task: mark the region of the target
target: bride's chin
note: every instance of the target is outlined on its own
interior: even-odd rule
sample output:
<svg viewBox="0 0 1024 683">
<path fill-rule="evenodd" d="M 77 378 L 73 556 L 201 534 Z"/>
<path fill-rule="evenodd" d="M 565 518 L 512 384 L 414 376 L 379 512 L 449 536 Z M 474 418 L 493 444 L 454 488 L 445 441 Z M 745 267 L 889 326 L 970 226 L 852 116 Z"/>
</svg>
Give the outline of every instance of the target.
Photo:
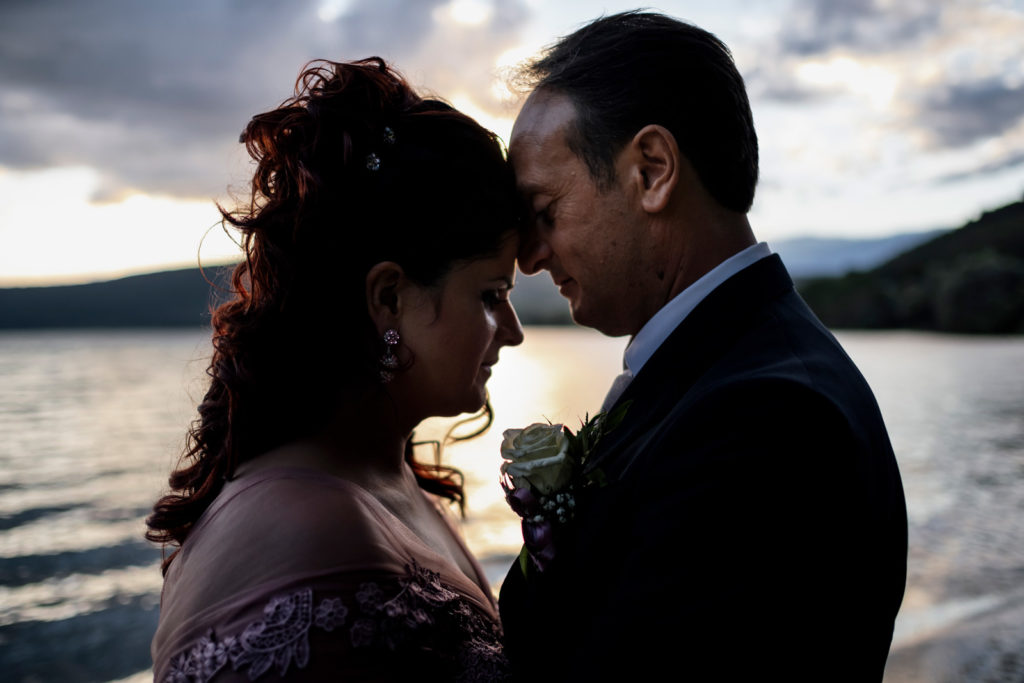
<svg viewBox="0 0 1024 683">
<path fill-rule="evenodd" d="M 472 386 L 467 386 L 457 394 L 453 394 L 450 387 L 443 387 L 444 391 L 432 392 L 427 391 L 418 393 L 415 402 L 424 414 L 422 419 L 427 419 L 433 417 L 454 417 L 459 415 L 476 413 L 483 409 L 486 403 L 486 380 L 479 376 Z"/>
<path fill-rule="evenodd" d="M 467 401 L 460 413 L 466 414 L 466 413 L 470 414 L 479 412 L 485 406 L 485 397 L 482 395 L 476 397 L 471 401 Z"/>
<path fill-rule="evenodd" d="M 477 389 L 475 390 L 472 400 L 468 400 L 463 408 L 460 412 L 471 414 L 479 412 L 485 406 L 486 400 L 486 394 L 483 384 Z"/>
</svg>

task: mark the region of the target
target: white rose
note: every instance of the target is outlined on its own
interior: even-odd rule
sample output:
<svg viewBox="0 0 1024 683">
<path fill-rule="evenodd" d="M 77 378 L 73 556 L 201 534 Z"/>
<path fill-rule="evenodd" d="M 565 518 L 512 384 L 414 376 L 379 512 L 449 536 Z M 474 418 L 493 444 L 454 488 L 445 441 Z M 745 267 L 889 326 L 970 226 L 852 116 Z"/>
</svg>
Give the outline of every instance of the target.
<svg viewBox="0 0 1024 683">
<path fill-rule="evenodd" d="M 509 429 L 504 432 L 501 453 L 506 462 L 502 464 L 501 471 L 511 477 L 516 488 L 528 486 L 542 495 L 548 495 L 561 489 L 569 483 L 572 474 L 573 462 L 568 456 L 569 441 L 564 432 L 561 424 L 534 424 L 522 429 Z"/>
</svg>

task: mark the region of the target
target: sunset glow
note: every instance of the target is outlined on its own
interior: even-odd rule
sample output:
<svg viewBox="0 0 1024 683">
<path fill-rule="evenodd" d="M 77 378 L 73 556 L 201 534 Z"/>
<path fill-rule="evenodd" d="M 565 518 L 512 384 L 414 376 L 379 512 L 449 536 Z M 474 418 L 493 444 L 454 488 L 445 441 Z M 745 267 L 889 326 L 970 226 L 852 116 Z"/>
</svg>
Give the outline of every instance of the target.
<svg viewBox="0 0 1024 683">
<path fill-rule="evenodd" d="M 425 3 L 408 0 L 316 0 L 241 10 L 234 3 L 205 3 L 185 8 L 120 0 L 100 9 L 73 2 L 14 4 L 0 8 L 0 41 L 12 56 L 0 65 L 0 285 L 92 280 L 109 275 L 191 265 L 233 258 L 238 250 L 218 227 L 214 200 L 230 202 L 250 172 L 236 138 L 250 116 L 287 98 L 301 65 L 313 58 L 352 59 L 378 54 L 392 62 L 422 91 L 444 97 L 507 140 L 519 101 L 506 82 L 513 67 L 597 15 L 632 8 L 626 3 L 465 0 Z M 732 48 L 748 86 L 761 146 L 761 181 L 751 218 L 757 236 L 768 241 L 803 235 L 851 237 L 955 227 L 985 211 L 1019 199 L 1024 191 L 1024 34 L 1024 6 L 1019 2 L 956 0 L 940 3 L 832 3 L 825 0 L 695 3 L 672 0 L 659 8 L 714 32 Z M 71 52 L 54 50 L 52 45 L 74 45 Z"/>
</svg>

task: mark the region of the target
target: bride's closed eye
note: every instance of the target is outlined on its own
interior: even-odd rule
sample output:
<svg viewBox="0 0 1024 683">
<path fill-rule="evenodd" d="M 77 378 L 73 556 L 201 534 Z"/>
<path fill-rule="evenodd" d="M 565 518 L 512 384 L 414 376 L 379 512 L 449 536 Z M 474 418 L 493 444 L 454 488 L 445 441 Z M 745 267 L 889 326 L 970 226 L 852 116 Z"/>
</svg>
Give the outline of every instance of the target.
<svg viewBox="0 0 1024 683">
<path fill-rule="evenodd" d="M 489 307 L 493 308 L 509 300 L 510 287 L 500 287 L 500 288 L 485 290 L 482 295 L 482 299 Z"/>
</svg>

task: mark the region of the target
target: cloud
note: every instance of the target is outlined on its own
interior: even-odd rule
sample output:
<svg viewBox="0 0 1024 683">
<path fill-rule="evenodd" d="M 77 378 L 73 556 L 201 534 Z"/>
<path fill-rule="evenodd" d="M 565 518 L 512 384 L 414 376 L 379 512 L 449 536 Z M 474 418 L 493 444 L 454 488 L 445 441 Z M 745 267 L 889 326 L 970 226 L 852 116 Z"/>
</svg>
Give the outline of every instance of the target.
<svg viewBox="0 0 1024 683">
<path fill-rule="evenodd" d="M 779 23 L 779 28 L 761 47 L 757 67 L 746 75 L 752 94 L 766 100 L 787 104 L 806 104 L 842 95 L 844 90 L 833 83 L 809 82 L 799 73 L 806 65 L 838 57 L 876 62 L 879 58 L 918 50 L 921 44 L 937 34 L 942 28 L 942 5 L 928 0 L 842 0 L 794 0 Z"/>
<path fill-rule="evenodd" d="M 929 91 L 915 113 L 915 121 L 929 134 L 931 143 L 940 147 L 962 147 L 983 139 L 1000 136 L 1016 127 L 1024 118 L 1024 88 L 1009 84 L 998 78 L 988 78 L 981 81 L 944 85 Z"/>
<path fill-rule="evenodd" d="M 798 0 L 793 6 L 780 38 L 784 52 L 803 56 L 820 54 L 839 48 L 848 48 L 861 52 L 889 52 L 896 46 L 913 45 L 939 28 L 941 23 L 942 4 L 933 0 L 904 0 L 887 2 L 880 0 Z"/>
<path fill-rule="evenodd" d="M 1010 153 L 992 161 L 981 163 L 967 171 L 946 174 L 936 179 L 935 183 L 941 185 L 950 185 L 962 181 L 975 179 L 979 177 L 1000 172 L 1024 165 L 1024 149 L 1016 152 Z"/>
<path fill-rule="evenodd" d="M 756 66 L 747 70 L 743 75 L 750 98 L 790 105 L 804 105 L 826 98 L 827 94 L 818 89 L 806 85 L 800 82 L 794 69 L 776 59 L 764 59 Z"/>
<path fill-rule="evenodd" d="M 1024 118 L 1024 14 L 1019 5 L 952 0 L 940 3 L 929 0 L 846 0 L 795 0 L 780 25 L 780 30 L 766 42 L 758 67 L 748 74 L 752 96 L 783 106 L 801 107 L 842 103 L 846 108 L 860 108 L 860 135 L 880 141 L 893 135 L 902 136 L 921 152 L 961 149 L 1012 132 Z"/>
<path fill-rule="evenodd" d="M 179 2 L 139 2 L 135 0 L 52 0 L 44 3 L 25 0 L 0 5 L 0 166 L 30 170 L 55 165 L 97 168 L 103 179 L 103 194 L 111 198 L 135 190 L 185 197 L 207 197 L 221 194 L 228 181 L 226 170 L 238 147 L 236 138 L 251 115 L 274 106 L 289 95 L 301 65 L 314 58 L 353 59 L 378 54 L 392 61 L 417 84 L 428 86 L 441 94 L 468 78 L 477 106 L 496 112 L 501 104 L 490 93 L 490 71 L 500 53 L 514 45 L 528 15 L 521 0 L 493 0 L 484 19 L 470 26 L 448 16 L 444 0 L 356 0 L 336 5 L 335 16 L 324 21 L 323 3 L 312 0 L 183 0 Z"/>
</svg>

